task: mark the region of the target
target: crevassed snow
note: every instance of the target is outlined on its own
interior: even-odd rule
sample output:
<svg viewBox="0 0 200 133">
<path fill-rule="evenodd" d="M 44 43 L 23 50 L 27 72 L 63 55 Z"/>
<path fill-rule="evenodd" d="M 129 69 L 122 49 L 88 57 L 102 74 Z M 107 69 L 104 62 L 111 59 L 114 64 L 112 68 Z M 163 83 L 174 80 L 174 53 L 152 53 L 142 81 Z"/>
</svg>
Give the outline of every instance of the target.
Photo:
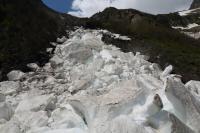
<svg viewBox="0 0 200 133">
<path fill-rule="evenodd" d="M 3 133 L 112 133 L 159 133 L 191 133 L 200 131 L 200 106 L 199 81 L 193 81 L 189 82 L 185 85 L 180 81 L 180 76 L 171 74 L 173 67 L 169 66 L 164 70 L 160 70 L 157 64 L 148 62 L 146 56 L 142 55 L 137 51 L 137 54 L 131 53 L 124 53 L 118 48 L 114 46 L 104 44 L 101 40 L 102 34 L 106 31 L 98 30 L 87 30 L 79 28 L 75 31 L 70 33 L 70 38 L 66 40 L 66 38 L 58 40 L 60 44 L 56 46 L 55 52 L 49 62 L 43 68 L 33 63 L 28 65 L 32 70 L 32 72 L 24 73 L 18 71 L 11 72 L 11 76 L 16 78 L 12 81 L 0 82 L 0 132 Z"/>
</svg>

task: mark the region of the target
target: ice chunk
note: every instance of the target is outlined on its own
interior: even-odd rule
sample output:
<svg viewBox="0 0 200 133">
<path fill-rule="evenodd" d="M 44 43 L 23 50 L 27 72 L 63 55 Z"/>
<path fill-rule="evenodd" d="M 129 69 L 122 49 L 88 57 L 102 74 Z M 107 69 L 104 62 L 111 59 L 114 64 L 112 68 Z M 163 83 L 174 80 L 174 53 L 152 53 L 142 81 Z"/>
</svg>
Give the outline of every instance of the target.
<svg viewBox="0 0 200 133">
<path fill-rule="evenodd" d="M 171 130 L 172 132 L 183 133 L 195 133 L 195 131 L 194 131 L 189 127 L 182 122 L 177 118 L 176 117 L 175 115 L 171 114 L 169 114 L 169 117 L 172 123 Z"/>
<path fill-rule="evenodd" d="M 189 89 L 189 90 L 200 97 L 200 81 L 195 81 L 193 80 L 188 82 L 184 85 Z"/>
<path fill-rule="evenodd" d="M 26 74 L 18 70 L 14 70 L 12 71 L 7 74 L 7 76 L 9 81 L 13 81 L 20 80 L 22 78 L 24 78 L 22 77 Z"/>
<path fill-rule="evenodd" d="M 148 133 L 143 126 L 139 125 L 129 118 L 129 117 L 121 115 L 121 116 L 118 117 L 113 120 L 107 127 L 106 132 L 122 133 Z"/>
<path fill-rule="evenodd" d="M 4 119 L 8 121 L 10 120 L 13 114 L 13 110 L 10 104 L 5 102 L 1 102 L 0 105 L 0 119 Z"/>
<path fill-rule="evenodd" d="M 196 99 L 184 85 L 180 80 L 176 80 L 172 77 L 168 77 L 166 81 L 165 86 L 166 90 L 165 88 L 166 95 L 168 99 L 174 106 L 174 110 L 173 114 L 178 118 L 185 124 L 189 126 L 198 133 L 200 130 L 199 124 L 200 118 L 200 105 L 199 100 Z"/>
<path fill-rule="evenodd" d="M 59 57 L 56 55 L 50 59 L 51 67 L 55 68 L 63 64 L 63 60 Z"/>
<path fill-rule="evenodd" d="M 0 85 L 0 93 L 1 93 L 7 96 L 8 95 L 10 95 L 17 94 L 15 93 L 21 90 L 21 86 L 19 82 L 9 81 L 3 81 L 5 82 L 1 82 Z"/>
<path fill-rule="evenodd" d="M 122 69 L 117 65 L 113 64 L 109 65 L 105 65 L 103 69 L 103 71 L 107 72 L 109 74 L 120 75 L 122 73 Z"/>
<path fill-rule="evenodd" d="M 48 48 L 47 47 L 46 52 L 51 54 L 53 52 L 53 48 Z"/>
<path fill-rule="evenodd" d="M 84 121 L 81 116 L 78 115 L 71 105 L 67 104 L 66 105 L 62 105 L 52 112 L 51 116 L 52 122 L 50 125 L 52 126 L 50 127 L 57 128 L 66 128 L 66 129 L 70 128 L 74 128 L 87 129 L 87 126 L 86 126 Z"/>
<path fill-rule="evenodd" d="M 20 129 L 20 124 L 18 120 L 14 119 L 13 120 L 8 122 L 4 125 L 1 127 L 0 128 L 0 132 L 3 133 L 23 133 Z"/>
<path fill-rule="evenodd" d="M 0 93 L 0 102 L 4 102 L 6 98 L 6 96 L 4 94 Z"/>
<path fill-rule="evenodd" d="M 63 43 L 68 40 L 67 39 L 64 35 L 62 38 L 57 38 L 56 42 L 57 41 L 59 43 Z"/>
<path fill-rule="evenodd" d="M 108 50 L 102 50 L 100 53 L 101 57 L 107 61 L 112 60 L 112 56 L 109 52 Z"/>
<path fill-rule="evenodd" d="M 28 97 L 24 99 L 24 100 L 19 103 L 18 107 L 17 107 L 15 112 L 19 112 L 30 111 L 36 112 L 40 110 L 51 110 L 55 109 L 56 99 L 57 98 L 51 95 L 40 95 L 42 96 L 38 96 Z"/>
<path fill-rule="evenodd" d="M 31 64 L 27 64 L 27 68 L 28 66 L 31 70 L 36 71 L 40 68 L 39 67 L 36 63 L 29 63 Z"/>
<path fill-rule="evenodd" d="M 85 63 L 87 59 L 88 61 L 89 57 L 93 56 L 92 55 L 92 53 L 91 49 L 85 48 L 81 49 L 80 47 L 79 49 L 75 51 L 71 51 L 69 55 L 69 58 L 74 59 L 75 62 Z"/>
<path fill-rule="evenodd" d="M 161 75 L 163 77 L 165 77 L 169 75 L 173 70 L 173 66 L 171 65 L 169 65 L 169 66 L 165 68 L 165 69 Z"/>
<path fill-rule="evenodd" d="M 75 81 L 73 86 L 69 87 L 69 91 L 72 93 L 76 93 L 76 92 L 81 90 L 85 90 L 90 84 L 90 82 L 89 84 L 90 80 L 85 79 L 87 80 L 81 80 Z"/>
<path fill-rule="evenodd" d="M 32 129 L 40 127 L 44 127 L 48 125 L 48 119 L 49 119 L 47 115 L 47 112 L 43 111 L 33 112 L 29 111 L 25 111 L 23 112 L 19 112 L 15 113 L 15 115 L 13 117 L 18 120 L 21 124 L 21 128 L 25 130 L 32 128 L 30 129 Z"/>
</svg>

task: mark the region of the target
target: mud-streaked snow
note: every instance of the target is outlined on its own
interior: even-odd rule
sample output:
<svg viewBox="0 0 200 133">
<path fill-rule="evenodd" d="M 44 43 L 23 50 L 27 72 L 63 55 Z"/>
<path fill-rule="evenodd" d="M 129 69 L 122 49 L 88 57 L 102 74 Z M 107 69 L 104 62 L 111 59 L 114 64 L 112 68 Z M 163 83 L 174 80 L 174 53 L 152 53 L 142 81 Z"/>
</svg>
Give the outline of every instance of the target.
<svg viewBox="0 0 200 133">
<path fill-rule="evenodd" d="M 199 39 L 200 37 L 200 33 L 197 29 L 197 31 L 186 31 L 188 30 L 192 30 L 194 28 L 199 28 L 200 26 L 200 25 L 199 25 L 195 23 L 191 23 L 193 24 L 189 24 L 185 27 L 179 26 L 172 26 L 173 29 L 179 29 L 183 31 L 180 31 L 190 37 L 194 38 L 195 39 Z"/>
<path fill-rule="evenodd" d="M 181 11 L 179 13 L 180 16 L 186 16 L 192 13 L 195 13 L 197 9 L 198 11 L 200 8 L 196 8 L 196 9 L 187 10 Z"/>
<path fill-rule="evenodd" d="M 177 29 L 186 30 L 186 29 L 190 29 L 196 27 L 200 26 L 199 25 L 195 23 L 191 23 L 193 24 L 188 24 L 187 27 L 175 26 L 171 28 Z"/>
<path fill-rule="evenodd" d="M 10 72 L 9 76 L 13 81 L 0 82 L 0 132 L 3 133 L 137 133 L 189 133 L 200 132 L 200 101 L 199 97 L 200 81 L 191 81 L 184 85 L 181 81 L 179 75 L 174 75 L 170 74 L 173 69 L 172 65 L 161 71 L 157 64 L 148 62 L 146 56 L 139 54 L 121 52 L 120 49 L 114 46 L 104 44 L 101 39 L 102 35 L 109 32 L 102 30 L 87 30 L 80 28 L 75 31 L 70 33 L 70 39 L 63 38 L 57 40 L 59 44 L 53 43 L 56 47 L 53 56 L 50 60 L 43 68 L 33 63 L 28 65 L 34 72 L 23 73 L 19 71 Z M 114 34 L 114 38 L 118 38 L 126 41 L 131 39 L 128 37 Z"/>
</svg>

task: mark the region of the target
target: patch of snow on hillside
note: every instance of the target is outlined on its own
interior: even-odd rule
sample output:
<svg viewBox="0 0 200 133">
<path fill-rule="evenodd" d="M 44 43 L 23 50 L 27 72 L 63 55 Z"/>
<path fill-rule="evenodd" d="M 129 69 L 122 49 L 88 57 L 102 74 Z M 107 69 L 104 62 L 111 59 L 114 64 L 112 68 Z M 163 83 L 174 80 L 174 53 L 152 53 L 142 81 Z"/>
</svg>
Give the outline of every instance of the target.
<svg viewBox="0 0 200 133">
<path fill-rule="evenodd" d="M 174 26 L 171 28 L 177 29 L 186 30 L 187 29 L 191 29 L 195 27 L 198 27 L 199 25 L 195 23 L 191 23 L 193 24 L 188 24 L 187 27 L 175 26 Z"/>
<path fill-rule="evenodd" d="M 106 30 L 101 30 L 102 33 L 106 34 L 111 36 L 111 38 L 122 40 L 126 41 L 130 41 L 132 39 L 127 36 L 123 36 L 119 34 L 112 33 Z"/>
<path fill-rule="evenodd" d="M 179 12 L 179 15 L 182 16 L 186 16 L 192 12 L 194 10 L 187 10 Z"/>
<path fill-rule="evenodd" d="M 200 9 L 200 8 L 196 8 L 196 9 L 187 10 L 181 11 L 179 13 L 180 16 L 186 16 L 192 13 L 195 13 L 195 11 Z"/>
</svg>

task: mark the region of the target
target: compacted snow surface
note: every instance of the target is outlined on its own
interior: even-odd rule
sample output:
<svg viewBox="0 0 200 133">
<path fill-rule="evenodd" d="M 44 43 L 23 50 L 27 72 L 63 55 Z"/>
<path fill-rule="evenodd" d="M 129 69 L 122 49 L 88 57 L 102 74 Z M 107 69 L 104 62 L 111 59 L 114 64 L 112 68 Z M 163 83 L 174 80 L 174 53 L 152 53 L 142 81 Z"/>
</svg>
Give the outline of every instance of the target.
<svg viewBox="0 0 200 133">
<path fill-rule="evenodd" d="M 103 30 L 85 30 L 80 28 L 75 31 L 70 33 L 70 39 L 62 38 L 58 40 L 59 44 L 51 43 L 57 46 L 49 62 L 42 68 L 33 63 L 28 65 L 32 70 L 32 72 L 25 73 L 18 71 L 13 71 L 8 74 L 9 81 L 1 82 L 0 85 L 0 133 L 196 133 L 200 132 L 200 82 L 196 81 L 191 81 L 184 85 L 181 81 L 179 75 L 174 75 L 170 74 L 174 67 L 168 66 L 163 72 L 156 64 L 148 62 L 146 56 L 140 54 L 126 53 L 121 52 L 119 48 L 111 45 L 105 45 L 101 40 L 102 34 L 106 32 Z M 123 36 L 121 39 L 129 40 L 128 37 Z M 51 52 L 52 48 L 46 51 Z M 115 38 L 118 37 L 114 34 Z"/>
</svg>

